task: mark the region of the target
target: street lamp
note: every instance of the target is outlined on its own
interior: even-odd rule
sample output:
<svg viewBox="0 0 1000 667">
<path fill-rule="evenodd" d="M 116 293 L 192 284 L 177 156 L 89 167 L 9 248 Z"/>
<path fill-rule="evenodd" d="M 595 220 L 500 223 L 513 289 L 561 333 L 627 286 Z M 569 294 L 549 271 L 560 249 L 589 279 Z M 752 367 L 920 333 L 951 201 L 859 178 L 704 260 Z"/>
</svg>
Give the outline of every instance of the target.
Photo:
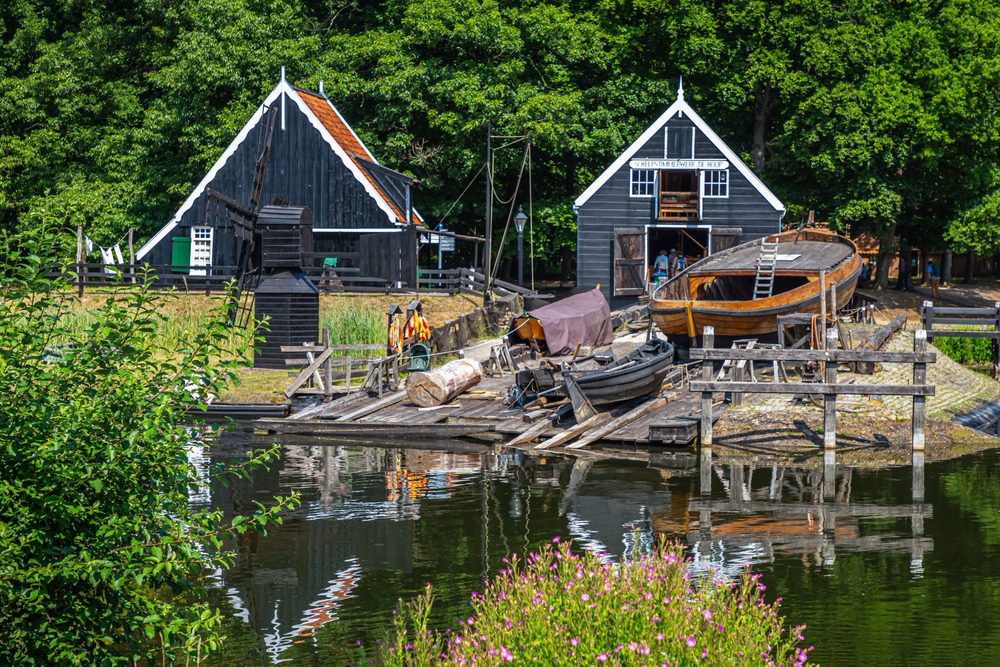
<svg viewBox="0 0 1000 667">
<path fill-rule="evenodd" d="M 518 238 L 518 286 L 524 286 L 523 273 L 523 234 L 525 225 L 528 221 L 528 217 L 523 211 L 523 207 L 519 205 L 518 213 L 514 217 Z"/>
</svg>

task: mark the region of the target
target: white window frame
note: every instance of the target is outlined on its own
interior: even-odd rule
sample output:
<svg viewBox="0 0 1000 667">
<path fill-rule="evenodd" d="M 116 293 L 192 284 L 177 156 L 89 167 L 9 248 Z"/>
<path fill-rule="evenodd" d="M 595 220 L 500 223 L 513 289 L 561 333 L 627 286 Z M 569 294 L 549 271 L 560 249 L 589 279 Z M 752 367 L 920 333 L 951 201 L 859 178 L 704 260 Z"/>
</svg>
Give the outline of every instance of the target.
<svg viewBox="0 0 1000 667">
<path fill-rule="evenodd" d="M 636 169 L 630 168 L 629 193 L 631 198 L 652 198 L 655 196 L 656 182 L 656 169 Z M 649 194 L 635 194 L 635 186 L 640 183 L 643 185 L 648 185 Z M 637 181 L 636 176 L 641 173 L 648 173 L 650 176 L 650 180 Z"/>
<path fill-rule="evenodd" d="M 191 226 L 191 257 L 190 261 L 192 265 L 190 269 L 190 275 L 198 275 L 202 276 L 209 275 L 212 265 L 214 257 L 214 228 L 210 226 Z M 195 268 L 193 262 L 196 242 L 199 241 L 208 241 L 208 252 L 209 260 L 207 264 L 200 264 L 196 266 L 203 268 Z M 199 232 L 205 233 L 205 237 L 198 239 Z"/>
<path fill-rule="evenodd" d="M 706 170 L 702 172 L 702 197 L 706 198 L 721 199 L 729 198 L 730 180 L 729 168 L 724 170 Z M 717 176 L 719 174 L 725 174 L 724 179 L 720 180 Z M 717 194 L 709 194 L 714 190 Z M 724 194 L 720 193 L 724 190 Z"/>
<path fill-rule="evenodd" d="M 668 154 L 669 138 L 669 125 L 664 125 L 664 159 L 670 159 Z M 692 130 L 691 135 L 691 150 L 690 159 L 695 159 L 695 146 L 697 130 L 696 126 L 693 125 L 689 127 Z M 683 158 L 675 158 L 678 159 L 685 159 Z"/>
</svg>

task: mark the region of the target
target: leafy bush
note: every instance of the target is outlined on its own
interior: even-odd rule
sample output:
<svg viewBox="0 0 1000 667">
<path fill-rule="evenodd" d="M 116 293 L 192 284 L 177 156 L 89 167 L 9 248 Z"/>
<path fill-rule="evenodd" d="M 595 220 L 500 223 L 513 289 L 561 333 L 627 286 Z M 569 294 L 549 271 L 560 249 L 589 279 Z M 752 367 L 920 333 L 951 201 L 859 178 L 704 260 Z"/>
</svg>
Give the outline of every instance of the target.
<svg viewBox="0 0 1000 667">
<path fill-rule="evenodd" d="M 549 665 L 607 664 L 611 665 L 768 664 L 806 664 L 809 648 L 800 648 L 802 627 L 786 631 L 776 603 L 764 603 L 759 576 L 746 573 L 734 584 L 711 580 L 692 582 L 680 546 L 661 546 L 651 555 L 612 565 L 592 553 L 573 554 L 566 543 L 557 543 L 521 559 L 515 555 L 481 595 L 472 593 L 473 613 L 456 632 L 437 633 L 426 628 L 432 598 L 429 586 L 424 595 L 403 608 L 395 620 L 393 632 L 380 657 L 383 665 L 406 667 L 435 664 L 465 665 L 528 661 Z"/>
<path fill-rule="evenodd" d="M 230 340 L 225 313 L 219 310 L 189 335 L 164 349 L 155 342 L 164 318 L 148 277 L 140 286 L 121 286 L 84 318 L 75 317 L 75 298 L 62 280 L 46 278 L 57 240 L 41 233 L 33 238 L 0 237 L 0 527 L 0 664 L 142 664 L 203 656 L 218 646 L 220 616 L 206 604 L 199 583 L 208 568 L 228 567 L 232 558 L 223 548 L 222 539 L 280 521 L 280 512 L 295 505 L 297 498 L 276 498 L 277 504 L 225 522 L 221 512 L 191 508 L 187 494 L 202 483 L 189 462 L 187 450 L 194 433 L 184 427 L 188 411 L 202 405 L 207 394 L 219 394 L 233 378 L 233 368 L 216 363 Z M 275 449 L 255 453 L 233 469 L 213 471 L 216 477 L 239 475 L 277 455 Z"/>
<path fill-rule="evenodd" d="M 968 365 L 987 365 L 992 364 L 992 340 L 984 338 L 935 338 L 933 345 L 950 358 L 960 363 Z"/>
</svg>

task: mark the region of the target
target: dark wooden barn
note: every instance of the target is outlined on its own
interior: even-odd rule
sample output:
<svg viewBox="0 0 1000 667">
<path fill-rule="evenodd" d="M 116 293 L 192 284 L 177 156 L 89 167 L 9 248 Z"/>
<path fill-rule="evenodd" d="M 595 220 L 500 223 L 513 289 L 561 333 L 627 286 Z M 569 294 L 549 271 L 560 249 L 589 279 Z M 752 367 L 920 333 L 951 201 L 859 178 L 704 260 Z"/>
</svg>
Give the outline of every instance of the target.
<svg viewBox="0 0 1000 667">
<path fill-rule="evenodd" d="M 361 275 L 396 281 L 415 274 L 415 267 L 404 266 L 401 257 L 408 263 L 416 262 L 407 246 L 413 236 L 406 233 L 408 221 L 419 224 L 423 221 L 411 205 L 410 178 L 381 165 L 322 91 L 310 92 L 293 87 L 283 78 L 172 217 L 137 253 L 137 259 L 155 266 L 189 263 L 193 275 L 205 275 L 215 268 L 236 265 L 239 248 L 237 238 L 218 222 L 209 205 L 208 188 L 245 206 L 250 202 L 256 166 L 268 136 L 268 112 L 276 108 L 278 115 L 273 133 L 260 202 L 266 204 L 276 200 L 291 206 L 308 207 L 312 213 L 312 262 L 321 265 L 326 256 L 336 258 L 339 253 L 356 253 Z"/>
<path fill-rule="evenodd" d="M 590 289 L 599 284 L 614 308 L 624 306 L 646 291 L 658 251 L 675 249 L 691 262 L 732 245 L 778 231 L 786 209 L 782 203 L 684 100 L 682 85 L 676 101 L 582 193 L 574 204 L 578 226 L 577 259 L 577 284 Z"/>
</svg>

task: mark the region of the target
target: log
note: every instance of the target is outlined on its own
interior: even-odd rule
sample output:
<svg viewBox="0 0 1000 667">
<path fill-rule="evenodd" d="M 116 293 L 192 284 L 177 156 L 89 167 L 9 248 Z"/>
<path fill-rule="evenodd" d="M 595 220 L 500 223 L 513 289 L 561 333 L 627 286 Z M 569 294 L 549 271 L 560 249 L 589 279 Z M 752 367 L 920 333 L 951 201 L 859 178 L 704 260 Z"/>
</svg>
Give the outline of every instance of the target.
<svg viewBox="0 0 1000 667">
<path fill-rule="evenodd" d="M 861 340 L 855 349 L 880 350 L 892 335 L 903 328 L 907 318 L 903 315 L 898 315 L 887 324 L 879 327 L 868 338 Z M 855 371 L 862 374 L 874 374 L 877 366 L 876 362 L 871 361 L 869 362 L 857 362 L 855 366 Z"/>
<path fill-rule="evenodd" d="M 443 405 L 479 383 L 483 376 L 483 370 L 479 362 L 473 359 L 460 359 L 448 363 L 433 371 L 413 373 L 407 378 L 406 389 L 409 400 L 419 406 L 428 407 Z"/>
</svg>

